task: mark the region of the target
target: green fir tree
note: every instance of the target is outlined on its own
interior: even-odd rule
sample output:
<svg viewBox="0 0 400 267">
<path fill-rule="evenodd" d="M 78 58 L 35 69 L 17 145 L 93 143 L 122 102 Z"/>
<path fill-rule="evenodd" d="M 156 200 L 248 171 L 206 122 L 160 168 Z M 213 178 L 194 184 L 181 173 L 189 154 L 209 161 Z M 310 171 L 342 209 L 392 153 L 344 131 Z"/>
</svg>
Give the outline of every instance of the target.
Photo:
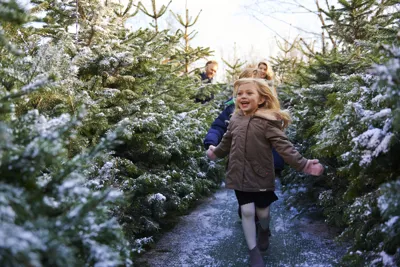
<svg viewBox="0 0 400 267">
<path fill-rule="evenodd" d="M 293 124 L 287 133 L 306 157 L 318 158 L 326 167 L 325 175 L 317 178 L 305 176 L 288 169 L 283 178 L 284 190 L 291 193 L 288 204 L 298 207 L 301 213 L 316 212 L 323 215 L 328 223 L 339 226 L 343 231 L 339 239 L 349 241 L 351 245 L 341 264 L 345 266 L 396 266 L 400 264 L 398 211 L 394 207 L 398 204 L 399 198 L 394 197 L 393 192 L 397 188 L 400 174 L 398 156 L 399 145 L 398 138 L 398 64 L 398 41 L 396 36 L 399 30 L 399 22 L 394 1 L 339 1 L 339 8 L 331 7 L 325 14 L 329 18 L 326 27 L 331 37 L 337 42 L 337 46 L 325 51 L 318 51 L 310 44 L 303 42 L 299 47 L 307 60 L 291 69 L 286 76 L 288 81 L 279 88 L 281 100 L 292 110 Z M 277 58 L 284 63 L 284 58 Z M 296 190 L 300 187 L 307 190 Z"/>
<path fill-rule="evenodd" d="M 80 1 L 78 8 L 75 2 L 52 2 L 42 1 L 33 7 L 32 14 L 45 10 L 44 26 L 39 28 L 33 26 L 16 29 L 22 34 L 11 36 L 27 55 L 19 60 L 4 56 L 7 67 L 0 70 L 8 75 L 3 84 L 14 90 L 35 81 L 37 77 L 51 74 L 53 82 L 27 96 L 16 99 L 14 117 L 22 118 L 35 110 L 42 116 L 48 119 L 67 116 L 71 118 L 79 117 L 79 122 L 69 128 L 72 134 L 56 140 L 61 143 L 56 146 L 66 158 L 59 162 L 66 162 L 70 159 L 91 157 L 92 162 L 82 165 L 84 185 L 91 190 L 86 194 L 97 194 L 115 189 L 123 193 L 127 200 L 111 206 L 108 215 L 116 217 L 123 227 L 125 235 L 130 242 L 126 249 L 139 254 L 149 243 L 153 242 L 161 231 L 176 221 L 176 216 L 184 213 L 200 199 L 219 187 L 222 177 L 223 166 L 212 164 L 205 158 L 202 140 L 212 120 L 219 112 L 215 103 L 202 105 L 194 101 L 202 85 L 198 78 L 181 74 L 184 67 L 181 63 L 180 40 L 181 34 L 169 34 L 167 30 L 140 29 L 135 31 L 126 29 L 125 21 L 137 13 L 138 8 L 133 8 L 130 2 L 123 6 L 116 2 L 96 2 Z M 105 137 L 114 135 L 115 129 L 124 129 L 116 135 L 121 142 L 113 148 L 103 145 Z M 189 57 L 194 61 L 205 55 L 194 51 Z M 100 146 L 103 151 L 97 156 L 87 155 L 88 151 L 97 150 Z M 210 90 L 219 91 L 219 87 L 214 84 Z M 121 260 L 125 257 L 122 249 Z M 86 112 L 81 112 L 82 106 Z"/>
</svg>

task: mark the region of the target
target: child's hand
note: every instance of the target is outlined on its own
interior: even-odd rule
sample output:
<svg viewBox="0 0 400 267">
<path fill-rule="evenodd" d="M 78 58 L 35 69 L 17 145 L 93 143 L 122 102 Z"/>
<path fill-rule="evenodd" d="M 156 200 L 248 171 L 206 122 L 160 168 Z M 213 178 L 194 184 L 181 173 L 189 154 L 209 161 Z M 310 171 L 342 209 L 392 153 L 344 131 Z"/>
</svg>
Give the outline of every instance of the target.
<svg viewBox="0 0 400 267">
<path fill-rule="evenodd" d="M 213 160 L 213 161 L 217 159 L 217 158 L 213 151 L 215 150 L 215 146 L 211 145 L 210 145 L 206 153 L 207 157 L 211 160 Z"/>
<path fill-rule="evenodd" d="M 312 159 L 314 160 L 308 160 L 306 165 L 303 170 L 304 173 L 316 176 L 320 176 L 323 172 L 324 171 L 324 167 L 321 165 L 317 159 Z"/>
</svg>

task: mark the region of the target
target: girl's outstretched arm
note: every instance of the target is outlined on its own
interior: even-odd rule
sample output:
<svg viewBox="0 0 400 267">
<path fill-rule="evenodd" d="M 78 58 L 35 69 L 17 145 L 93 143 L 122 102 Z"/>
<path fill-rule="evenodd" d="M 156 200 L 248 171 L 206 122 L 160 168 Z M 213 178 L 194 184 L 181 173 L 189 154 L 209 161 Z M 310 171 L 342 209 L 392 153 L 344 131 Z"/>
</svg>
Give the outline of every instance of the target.
<svg viewBox="0 0 400 267">
<path fill-rule="evenodd" d="M 301 155 L 295 148 L 281 129 L 277 128 L 275 123 L 268 122 L 268 125 L 266 133 L 266 138 L 270 141 L 272 145 L 276 150 L 283 158 L 289 165 L 297 170 L 311 175 L 318 176 L 322 174 L 324 170 L 324 168 L 317 159 L 308 160 Z"/>
</svg>

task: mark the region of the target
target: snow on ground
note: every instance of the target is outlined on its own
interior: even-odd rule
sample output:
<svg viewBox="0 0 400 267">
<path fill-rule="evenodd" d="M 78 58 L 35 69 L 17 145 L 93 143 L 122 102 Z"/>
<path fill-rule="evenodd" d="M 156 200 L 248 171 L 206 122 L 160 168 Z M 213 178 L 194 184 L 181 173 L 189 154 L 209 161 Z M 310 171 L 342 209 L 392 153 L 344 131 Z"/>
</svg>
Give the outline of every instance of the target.
<svg viewBox="0 0 400 267">
<path fill-rule="evenodd" d="M 190 214 L 183 217 L 176 227 L 170 232 L 165 234 L 156 245 L 154 249 L 148 252 L 141 257 L 139 266 L 164 267 L 237 267 L 248 266 L 248 251 L 244 238 L 239 217 L 237 213 L 237 203 L 233 190 L 222 189 L 208 199 Z M 344 248 L 333 242 L 333 234 L 323 223 L 305 219 L 295 218 L 296 212 L 285 209 L 280 191 L 276 192 L 280 199 L 272 205 L 271 237 L 269 249 L 263 254 L 267 267 L 325 267 L 334 266 L 344 253 Z"/>
</svg>

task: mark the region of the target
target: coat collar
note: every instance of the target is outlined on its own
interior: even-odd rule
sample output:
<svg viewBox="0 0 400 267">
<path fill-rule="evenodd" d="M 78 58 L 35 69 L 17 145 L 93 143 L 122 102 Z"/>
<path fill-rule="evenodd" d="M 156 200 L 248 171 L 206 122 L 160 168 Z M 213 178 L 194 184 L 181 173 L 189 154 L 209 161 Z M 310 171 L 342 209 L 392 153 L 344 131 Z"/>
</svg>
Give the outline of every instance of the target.
<svg viewBox="0 0 400 267">
<path fill-rule="evenodd" d="M 280 121 L 280 115 L 276 112 L 275 112 L 271 110 L 259 109 L 255 112 L 254 116 L 260 117 L 269 120 L 276 121 Z"/>
<path fill-rule="evenodd" d="M 270 110 L 262 109 L 258 109 L 253 116 L 253 117 L 257 117 L 273 121 L 281 122 L 281 120 L 280 115 L 276 112 Z M 243 112 L 243 111 L 240 110 L 238 113 L 238 115 L 243 116 L 245 116 Z"/>
<path fill-rule="evenodd" d="M 281 118 L 280 117 L 279 113 L 270 110 L 260 109 L 255 112 L 255 114 L 251 116 L 254 117 L 256 117 L 264 119 L 269 121 L 278 128 L 282 130 L 283 128 L 282 122 L 283 124 L 283 122 Z M 242 110 L 237 113 L 237 115 L 241 116 L 245 116 Z"/>
</svg>

